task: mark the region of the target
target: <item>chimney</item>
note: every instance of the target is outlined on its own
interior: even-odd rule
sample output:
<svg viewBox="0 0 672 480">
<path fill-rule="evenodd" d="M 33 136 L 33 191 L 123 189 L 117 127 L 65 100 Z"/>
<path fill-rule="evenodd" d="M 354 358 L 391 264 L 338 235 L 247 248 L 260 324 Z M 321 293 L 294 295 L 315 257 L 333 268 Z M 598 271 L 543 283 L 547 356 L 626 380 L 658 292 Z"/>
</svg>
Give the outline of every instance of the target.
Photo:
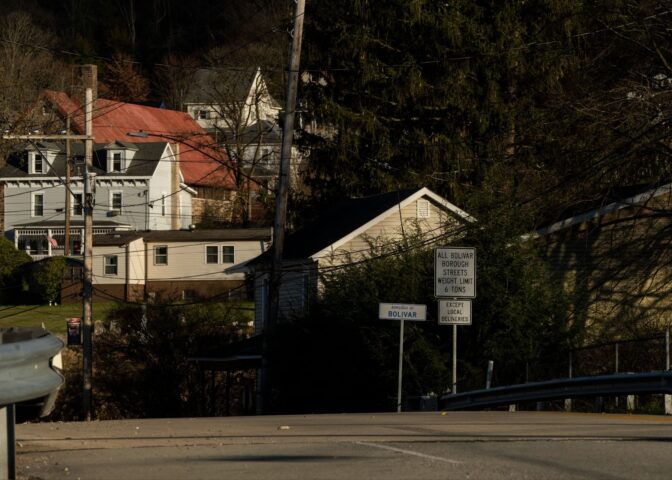
<svg viewBox="0 0 672 480">
<path fill-rule="evenodd" d="M 71 97 L 77 100 L 82 105 L 86 105 L 85 94 L 87 87 L 92 89 L 94 108 L 97 97 L 97 86 L 98 82 L 97 73 L 97 65 L 91 64 L 73 66 L 73 76 L 75 79 L 75 83 L 72 87 Z"/>
</svg>

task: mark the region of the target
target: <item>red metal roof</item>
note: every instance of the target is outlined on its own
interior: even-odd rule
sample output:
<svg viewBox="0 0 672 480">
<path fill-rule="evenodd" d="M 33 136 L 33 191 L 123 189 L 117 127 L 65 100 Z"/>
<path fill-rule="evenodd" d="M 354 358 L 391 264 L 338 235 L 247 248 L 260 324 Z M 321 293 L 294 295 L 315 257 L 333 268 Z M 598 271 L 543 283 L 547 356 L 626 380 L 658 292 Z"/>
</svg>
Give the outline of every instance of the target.
<svg viewBox="0 0 672 480">
<path fill-rule="evenodd" d="M 116 140 L 136 143 L 166 141 L 179 146 L 180 158 L 180 167 L 186 184 L 193 186 L 203 186 L 235 188 L 231 171 L 227 167 L 229 160 L 224 152 L 214 148 L 215 142 L 195 120 L 186 113 L 177 111 L 97 98 L 93 112 L 93 133 L 96 143 L 108 143 Z M 53 105 L 62 116 L 70 115 L 73 130 L 81 134 L 85 134 L 84 121 L 84 112 L 80 103 L 63 92 L 47 90 L 41 95 Z M 148 136 L 142 137 L 127 134 L 131 133 L 144 132 Z"/>
</svg>

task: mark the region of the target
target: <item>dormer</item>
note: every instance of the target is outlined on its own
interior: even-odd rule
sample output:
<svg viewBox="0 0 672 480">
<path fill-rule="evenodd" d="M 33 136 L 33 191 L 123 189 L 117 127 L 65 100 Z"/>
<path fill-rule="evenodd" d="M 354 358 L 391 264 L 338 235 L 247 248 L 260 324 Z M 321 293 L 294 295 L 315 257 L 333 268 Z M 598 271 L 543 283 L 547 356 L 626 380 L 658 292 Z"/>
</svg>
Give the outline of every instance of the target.
<svg viewBox="0 0 672 480">
<path fill-rule="evenodd" d="M 103 147 L 106 152 L 106 173 L 124 173 L 129 168 L 130 164 L 139 148 L 135 144 L 128 142 L 116 141 L 106 145 Z"/>
<path fill-rule="evenodd" d="M 44 142 L 36 142 L 29 144 L 26 148 L 28 159 L 28 171 L 29 175 L 36 175 L 47 174 L 50 170 L 49 165 L 53 164 L 55 158 L 60 149 L 59 149 L 58 145 Z"/>
</svg>

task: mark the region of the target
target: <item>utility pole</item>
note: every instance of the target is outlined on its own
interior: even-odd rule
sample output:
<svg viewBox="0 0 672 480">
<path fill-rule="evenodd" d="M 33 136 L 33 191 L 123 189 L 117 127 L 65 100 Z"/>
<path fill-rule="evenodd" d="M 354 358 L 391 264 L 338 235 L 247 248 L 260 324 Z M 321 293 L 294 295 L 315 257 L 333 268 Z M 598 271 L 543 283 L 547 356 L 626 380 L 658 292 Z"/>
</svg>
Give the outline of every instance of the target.
<svg viewBox="0 0 672 480">
<path fill-rule="evenodd" d="M 91 317 L 92 273 L 91 269 L 92 261 L 92 200 L 91 195 L 87 195 L 85 205 L 87 213 L 85 220 L 85 248 L 84 275 L 84 293 L 83 306 L 84 326 L 83 330 L 84 344 L 83 356 L 84 386 L 83 404 L 84 408 L 84 417 L 90 420 L 91 410 L 91 355 L 92 351 L 91 344 Z M 87 122 L 86 135 L 3 135 L 3 139 L 10 140 L 25 140 L 29 141 L 44 140 L 60 141 L 79 140 L 84 140 L 87 146 L 87 167 L 85 171 L 85 193 L 90 194 L 88 169 L 92 163 L 92 155 L 88 154 L 92 149 L 93 142 L 92 131 L 92 111 L 90 102 L 87 102 Z M 64 188 L 70 193 L 70 185 L 66 183 Z"/>
<path fill-rule="evenodd" d="M 91 175 L 93 150 L 93 127 L 92 123 L 93 103 L 93 92 L 92 88 L 86 88 L 85 113 L 85 130 L 86 134 L 85 147 L 84 192 L 83 204 L 85 219 L 83 290 L 83 326 L 82 330 L 83 340 L 83 392 L 82 403 L 83 417 L 86 421 L 90 421 L 92 417 L 92 331 L 93 327 L 92 318 L 92 250 L 93 228 L 93 182 L 95 178 Z"/>
<path fill-rule="evenodd" d="M 71 212 L 71 200 L 72 196 L 69 189 L 65 188 L 65 216 L 64 249 L 64 256 L 67 257 L 70 255 L 70 234 Z M 65 182 L 67 186 L 70 186 L 71 178 L 71 148 L 70 139 L 66 137 L 65 174 Z M 66 135 L 70 135 L 70 115 L 66 119 Z"/>
<path fill-rule="evenodd" d="M 273 256 L 271 267 L 269 289 L 269 302 L 264 335 L 261 378 L 261 404 L 257 408 L 264 413 L 271 413 L 271 387 L 269 358 L 269 337 L 273 334 L 279 315 L 279 300 L 287 207 L 288 191 L 288 179 L 290 171 L 297 94 L 305 5 L 305 0 L 296 0 L 296 4 L 292 34 L 292 46 L 289 65 L 286 103 L 283 127 L 283 134 L 279 173 L 275 206 L 275 216 L 272 242 Z"/>
</svg>

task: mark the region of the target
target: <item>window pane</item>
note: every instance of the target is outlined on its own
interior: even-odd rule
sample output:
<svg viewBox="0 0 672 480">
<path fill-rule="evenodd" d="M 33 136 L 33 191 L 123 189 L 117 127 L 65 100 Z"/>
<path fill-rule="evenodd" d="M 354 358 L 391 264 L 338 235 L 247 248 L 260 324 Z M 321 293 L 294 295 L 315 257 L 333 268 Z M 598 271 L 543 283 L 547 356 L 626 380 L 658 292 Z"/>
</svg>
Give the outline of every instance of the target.
<svg viewBox="0 0 672 480">
<path fill-rule="evenodd" d="M 122 169 L 122 157 L 121 153 L 114 153 L 113 155 L 112 170 L 116 172 L 120 172 Z"/>
<path fill-rule="evenodd" d="M 34 167 L 34 172 L 37 173 L 43 173 L 43 160 L 42 155 L 38 154 L 36 154 L 34 158 L 35 158 Z"/>
<path fill-rule="evenodd" d="M 217 264 L 218 262 L 218 247 L 216 246 L 206 246 L 206 263 L 209 264 Z"/>
<path fill-rule="evenodd" d="M 121 210 L 122 208 L 122 193 L 118 192 L 112 194 L 112 209 L 117 210 Z"/>
<path fill-rule="evenodd" d="M 34 206 L 33 215 L 36 216 L 43 216 L 43 195 L 41 194 L 35 194 L 34 197 Z"/>
<path fill-rule="evenodd" d="M 118 256 L 104 256 L 104 275 L 118 275 Z"/>
<path fill-rule="evenodd" d="M 167 259 L 168 261 L 167 254 L 167 246 L 158 246 L 156 247 L 155 248 L 155 264 L 158 265 L 167 265 Z"/>
<path fill-rule="evenodd" d="M 222 262 L 225 263 L 234 263 L 234 247 L 232 246 L 223 246 L 222 249 Z"/>
<path fill-rule="evenodd" d="M 83 213 L 83 194 L 79 193 L 77 193 L 73 195 L 73 214 L 76 215 L 82 215 Z"/>
</svg>

